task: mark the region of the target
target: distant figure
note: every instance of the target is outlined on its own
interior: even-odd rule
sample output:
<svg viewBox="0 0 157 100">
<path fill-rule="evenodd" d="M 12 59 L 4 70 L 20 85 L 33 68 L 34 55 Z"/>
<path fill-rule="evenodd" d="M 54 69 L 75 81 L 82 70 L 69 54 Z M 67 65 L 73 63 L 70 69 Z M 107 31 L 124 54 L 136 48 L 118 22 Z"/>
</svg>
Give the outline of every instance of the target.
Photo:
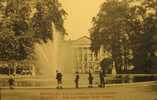
<svg viewBox="0 0 157 100">
<path fill-rule="evenodd" d="M 102 70 L 101 69 L 99 73 L 100 83 L 100 87 L 103 87 L 101 88 L 105 87 L 105 85 L 104 74 Z"/>
<path fill-rule="evenodd" d="M 61 88 L 59 89 L 63 88 L 62 85 L 62 76 L 63 76 L 61 72 L 57 71 L 56 70 L 56 74 L 57 84 L 58 84 L 57 88 Z"/>
<path fill-rule="evenodd" d="M 80 80 L 79 72 L 76 72 L 75 81 L 75 87 L 78 88 L 79 88 L 79 78 Z"/>
<path fill-rule="evenodd" d="M 91 72 L 89 72 L 89 78 L 88 76 L 89 86 L 87 87 L 92 88 L 93 86 L 93 79 L 94 79 Z"/>
<path fill-rule="evenodd" d="M 10 89 L 14 89 L 15 81 L 14 77 L 15 76 L 11 75 L 8 81 Z"/>
</svg>

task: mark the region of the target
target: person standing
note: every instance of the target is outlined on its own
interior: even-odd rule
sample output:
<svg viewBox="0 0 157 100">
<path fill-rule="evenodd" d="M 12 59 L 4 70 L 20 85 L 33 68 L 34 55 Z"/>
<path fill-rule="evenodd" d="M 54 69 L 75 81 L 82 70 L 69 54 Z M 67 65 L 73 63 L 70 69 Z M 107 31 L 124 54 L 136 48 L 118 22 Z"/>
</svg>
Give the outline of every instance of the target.
<svg viewBox="0 0 157 100">
<path fill-rule="evenodd" d="M 80 80 L 79 72 L 76 72 L 75 81 L 75 88 L 79 88 L 79 78 Z"/>
<path fill-rule="evenodd" d="M 61 88 L 59 89 L 63 88 L 62 85 L 62 76 L 63 76 L 61 72 L 57 71 L 56 70 L 56 74 L 57 84 L 58 84 L 57 88 Z"/>
<path fill-rule="evenodd" d="M 9 83 L 9 85 L 10 89 L 14 89 L 15 80 L 13 75 L 11 75 L 8 81 Z"/>
<path fill-rule="evenodd" d="M 102 70 L 101 69 L 99 73 L 100 83 L 100 87 L 103 87 L 101 88 L 105 87 L 105 85 L 104 74 Z"/>
<path fill-rule="evenodd" d="M 94 79 L 91 72 L 89 72 L 89 78 L 88 76 L 89 86 L 87 87 L 92 88 L 93 86 L 93 79 Z"/>
</svg>

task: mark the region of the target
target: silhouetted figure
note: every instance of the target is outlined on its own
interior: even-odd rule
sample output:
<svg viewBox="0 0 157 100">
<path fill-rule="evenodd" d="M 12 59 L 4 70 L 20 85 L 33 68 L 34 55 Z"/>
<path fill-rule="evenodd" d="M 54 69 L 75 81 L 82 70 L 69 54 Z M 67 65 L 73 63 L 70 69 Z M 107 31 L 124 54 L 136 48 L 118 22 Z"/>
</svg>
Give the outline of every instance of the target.
<svg viewBox="0 0 157 100">
<path fill-rule="evenodd" d="M 102 70 L 99 72 L 100 83 L 100 87 L 105 87 L 105 85 L 104 74 Z"/>
<path fill-rule="evenodd" d="M 15 80 L 13 75 L 11 75 L 8 81 L 9 83 L 9 85 L 10 89 L 14 89 Z"/>
<path fill-rule="evenodd" d="M 78 88 L 79 88 L 79 81 L 80 77 L 78 72 L 76 72 L 75 81 L 75 87 Z"/>
<path fill-rule="evenodd" d="M 56 74 L 57 84 L 58 84 L 57 88 L 63 88 L 62 85 L 62 76 L 63 76 L 61 72 L 57 71 L 56 70 Z"/>
<path fill-rule="evenodd" d="M 87 87 L 92 88 L 93 86 L 93 79 L 94 79 L 91 72 L 89 72 L 89 78 L 88 76 L 89 86 Z"/>
</svg>

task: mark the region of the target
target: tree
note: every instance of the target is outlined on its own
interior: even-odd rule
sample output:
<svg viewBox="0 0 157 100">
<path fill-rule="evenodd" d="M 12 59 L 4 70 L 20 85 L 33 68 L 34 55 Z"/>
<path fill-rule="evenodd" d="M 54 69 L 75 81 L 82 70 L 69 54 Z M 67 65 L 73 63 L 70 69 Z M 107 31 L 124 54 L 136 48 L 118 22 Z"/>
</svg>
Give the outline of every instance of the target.
<svg viewBox="0 0 157 100">
<path fill-rule="evenodd" d="M 107 0 L 102 6 L 99 13 L 98 14 L 93 20 L 93 27 L 91 30 L 92 45 L 92 49 L 96 52 L 99 50 L 101 45 L 112 54 L 113 61 L 115 61 L 116 70 L 118 73 L 122 72 L 122 66 L 125 66 L 123 70 L 127 70 L 127 67 L 130 62 L 135 66 L 134 71 L 137 73 L 149 73 L 151 69 L 152 66 L 154 66 L 152 62 L 152 58 L 155 58 L 156 47 L 157 39 L 157 2 L 154 0 L 143 1 L 143 0 L 139 1 L 135 0 L 124 0 L 120 1 L 112 0 Z M 133 57 L 128 57 L 131 55 Z M 137 4 L 138 1 L 138 6 Z"/>
<path fill-rule="evenodd" d="M 113 63 L 112 59 L 108 58 L 104 58 L 100 63 L 101 68 L 104 74 L 105 73 L 110 74 L 112 71 L 112 67 L 113 69 L 112 65 Z"/>
<path fill-rule="evenodd" d="M 33 31 L 35 34 L 34 36 L 39 39 L 41 39 L 45 41 L 48 39 L 52 39 L 52 35 L 53 31 L 52 26 L 53 28 L 52 24 L 53 22 L 57 30 L 61 32 L 61 33 L 65 33 L 65 30 L 63 26 L 64 20 L 63 18 L 66 13 L 63 8 L 62 9 L 60 2 L 59 4 L 58 0 L 41 0 L 41 1 L 36 3 L 36 11 L 32 19 L 32 25 Z"/>
<path fill-rule="evenodd" d="M 32 58 L 34 57 L 34 43 L 37 43 L 36 39 L 41 40 L 45 40 L 45 41 L 50 38 L 52 39 L 52 32 L 53 34 L 52 26 L 52 22 L 54 23 L 57 30 L 61 32 L 62 36 L 65 32 L 65 30 L 63 26 L 64 21 L 64 17 L 62 16 L 66 15 L 66 13 L 62 7 L 58 0 L 8 0 L 0 0 L 0 29 L 1 27 L 0 34 L 0 60 L 3 61 L 12 61 L 12 60 L 16 61 L 31 60 L 31 61 L 36 59 Z M 34 9 L 34 5 L 36 6 Z"/>
<path fill-rule="evenodd" d="M 10 25 L 13 27 L 11 27 L 12 29 L 15 33 L 15 35 L 19 36 L 23 35 L 27 33 L 29 29 L 29 22 L 31 11 L 31 7 L 29 1 L 17 0 L 8 0 L 6 5 L 5 12 L 6 19 L 7 17 L 10 21 Z"/>
<path fill-rule="evenodd" d="M 107 1 L 103 3 L 99 12 L 95 18 L 93 20 L 93 27 L 91 30 L 92 46 L 92 50 L 96 52 L 100 49 L 101 45 L 105 46 L 104 47 L 104 49 L 108 50 L 112 54 L 112 58 L 115 63 L 117 73 L 121 73 L 122 71 L 122 69 L 121 68 L 123 63 L 122 58 L 122 49 L 124 41 L 126 42 L 128 38 L 127 31 L 127 23 L 129 15 L 128 13 L 129 9 L 129 6 L 126 0 L 122 1 L 114 0 L 107 0 Z"/>
<path fill-rule="evenodd" d="M 152 0 L 147 1 L 141 2 L 141 5 L 137 5 L 130 8 L 130 13 L 131 17 L 129 23 L 130 30 L 129 35 L 131 43 L 131 47 L 133 52 L 133 63 L 135 67 L 135 69 L 134 69 L 136 73 L 149 73 L 151 69 L 152 64 L 150 58 L 151 60 L 152 55 L 155 55 L 157 39 L 157 14 L 155 13 L 156 11 L 156 1 Z"/>
<path fill-rule="evenodd" d="M 1 30 L 0 31 L 0 44 L 1 50 L 0 48 L 1 61 L 10 61 L 15 60 L 13 61 L 28 59 L 33 58 L 29 56 L 32 56 L 33 50 L 33 38 L 28 35 L 29 31 L 29 22 L 30 12 L 31 14 L 30 6 L 28 1 L 15 0 L 11 0 L 5 1 L 5 0 L 0 2 L 1 4 L 1 16 L 0 26 Z M 24 40 L 26 41 L 21 41 Z"/>
</svg>

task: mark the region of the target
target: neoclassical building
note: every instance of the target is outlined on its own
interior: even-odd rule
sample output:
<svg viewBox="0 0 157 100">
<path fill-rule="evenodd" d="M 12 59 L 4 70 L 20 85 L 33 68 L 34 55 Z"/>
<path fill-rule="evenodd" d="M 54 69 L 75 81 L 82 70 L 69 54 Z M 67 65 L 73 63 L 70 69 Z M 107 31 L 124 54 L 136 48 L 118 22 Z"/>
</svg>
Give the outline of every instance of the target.
<svg viewBox="0 0 157 100">
<path fill-rule="evenodd" d="M 91 48 L 91 41 L 89 37 L 85 36 L 82 37 L 76 40 L 69 40 L 65 42 L 67 53 L 66 57 L 68 57 L 67 61 L 65 62 L 68 63 L 65 67 L 67 70 L 68 71 L 72 71 L 73 69 L 73 72 L 78 71 L 81 73 L 86 73 L 90 71 L 96 72 L 99 71 L 100 67 L 99 62 L 103 59 L 104 55 L 103 51 L 101 49 L 98 53 L 96 57 L 94 53 L 95 52 L 92 52 L 90 48 Z M 72 67 L 69 67 L 70 66 Z"/>
</svg>

